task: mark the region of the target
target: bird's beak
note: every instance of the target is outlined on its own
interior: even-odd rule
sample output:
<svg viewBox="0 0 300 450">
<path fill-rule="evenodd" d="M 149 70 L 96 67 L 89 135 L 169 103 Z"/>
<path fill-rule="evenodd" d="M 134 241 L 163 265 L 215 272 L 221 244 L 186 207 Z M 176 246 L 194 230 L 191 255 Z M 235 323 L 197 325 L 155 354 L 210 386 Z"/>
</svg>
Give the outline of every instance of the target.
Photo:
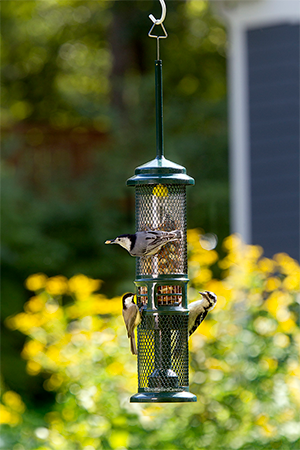
<svg viewBox="0 0 300 450">
<path fill-rule="evenodd" d="M 206 294 L 205 292 L 200 292 L 199 290 L 199 294 L 203 295 L 207 295 Z"/>
<path fill-rule="evenodd" d="M 107 240 L 106 239 L 105 244 L 112 244 L 113 242 L 113 240 Z"/>
</svg>

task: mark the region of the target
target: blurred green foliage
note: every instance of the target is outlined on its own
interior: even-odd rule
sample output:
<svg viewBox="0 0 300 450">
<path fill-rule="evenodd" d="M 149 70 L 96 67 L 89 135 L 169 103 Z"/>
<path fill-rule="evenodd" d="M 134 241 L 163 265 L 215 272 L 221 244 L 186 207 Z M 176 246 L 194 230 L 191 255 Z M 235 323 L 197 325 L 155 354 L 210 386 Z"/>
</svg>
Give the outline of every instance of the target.
<svg viewBox="0 0 300 450">
<path fill-rule="evenodd" d="M 25 284 L 34 294 L 25 305 L 24 312 L 8 318 L 6 324 L 11 330 L 18 330 L 28 336 L 21 355 L 27 362 L 27 371 L 32 376 L 42 373 L 44 389 L 55 393 L 56 402 L 43 417 L 36 417 L 30 408 L 27 412 L 19 395 L 11 391 L 2 394 L 2 448 L 6 450 L 55 450 L 168 449 L 261 450 L 265 449 L 298 450 L 300 442 L 299 410 L 300 400 L 299 366 L 300 328 L 296 321 L 299 298 L 300 268 L 297 262 L 285 254 L 279 254 L 270 259 L 263 257 L 261 247 L 246 246 L 235 236 L 231 236 L 224 241 L 225 258 L 219 259 L 217 252 L 202 249 L 198 230 L 190 230 L 188 236 L 191 286 L 190 301 L 198 297 L 197 289 L 213 290 L 218 296 L 217 305 L 190 340 L 191 391 L 197 395 L 199 402 L 190 404 L 129 404 L 129 396 L 136 392 L 136 362 L 130 351 L 121 313 L 121 297 L 110 299 L 97 291 L 102 283 L 80 274 L 69 279 L 62 276 L 48 277 L 43 274 L 31 275 Z M 213 278 L 211 269 L 217 263 L 223 271 L 223 280 Z"/>
<path fill-rule="evenodd" d="M 125 182 L 137 165 L 153 158 L 155 145 L 153 63 L 156 43 L 147 37 L 149 25 L 148 13 L 157 9 L 156 2 L 79 2 L 37 2 L 14 1 L 2 3 L 2 125 L 4 169 L 2 185 L 2 293 L 3 317 L 21 308 L 27 296 L 22 281 L 32 272 L 43 271 L 50 275 L 61 273 L 68 276 L 81 272 L 93 277 L 100 275 L 105 281 L 104 292 L 111 295 L 131 288 L 134 262 L 121 251 L 108 252 L 103 244 L 104 240 L 134 228 L 133 192 L 125 187 Z M 228 208 L 226 142 L 224 31 L 213 16 L 205 2 L 171 2 L 168 6 L 167 26 L 170 37 L 161 44 L 164 70 L 166 156 L 188 166 L 188 172 L 200 181 L 189 197 L 189 220 L 192 225 L 200 225 L 223 236 L 228 233 Z M 33 163 L 48 144 L 49 126 L 52 134 L 64 132 L 69 140 L 87 130 L 106 134 L 109 139 L 93 146 L 94 154 L 93 169 L 79 177 L 70 178 L 67 169 L 58 180 L 54 168 L 46 177 L 49 158 L 44 158 L 34 169 L 34 180 L 31 175 Z M 4 331 L 3 357 L 11 362 L 4 367 L 17 364 L 17 354 L 11 351 L 11 336 Z M 18 339 L 13 344 L 17 351 L 21 343 Z M 20 381 L 12 379 L 13 386 Z M 25 126 L 25 132 L 18 127 Z"/>
<path fill-rule="evenodd" d="M 154 78 L 155 40 L 147 37 L 151 24 L 148 14 L 160 15 L 161 9 L 159 1 L 82 1 L 78 0 L 50 1 L 13 1 L 1 2 L 2 62 L 2 211 L 2 318 L 19 311 L 28 297 L 22 282 L 29 274 L 42 271 L 50 276 L 60 273 L 68 277 L 81 273 L 104 280 L 103 292 L 110 297 L 133 288 L 134 261 L 120 248 L 108 248 L 102 244 L 106 239 L 134 230 L 134 191 L 125 186 L 126 179 L 133 175 L 135 167 L 155 157 L 155 113 Z M 221 241 L 229 233 L 226 99 L 226 33 L 206 0 L 168 2 L 165 25 L 170 36 L 160 44 L 164 75 L 164 117 L 166 157 L 187 167 L 188 173 L 196 179 L 196 186 L 188 191 L 188 221 L 190 226 L 201 226 L 207 231 L 216 233 Z M 21 385 L 36 398 L 42 394 L 36 382 L 24 374 L 24 368 L 17 355 L 23 344 L 23 337 L 4 329 L 2 343 L 3 373 L 12 390 Z"/>
</svg>

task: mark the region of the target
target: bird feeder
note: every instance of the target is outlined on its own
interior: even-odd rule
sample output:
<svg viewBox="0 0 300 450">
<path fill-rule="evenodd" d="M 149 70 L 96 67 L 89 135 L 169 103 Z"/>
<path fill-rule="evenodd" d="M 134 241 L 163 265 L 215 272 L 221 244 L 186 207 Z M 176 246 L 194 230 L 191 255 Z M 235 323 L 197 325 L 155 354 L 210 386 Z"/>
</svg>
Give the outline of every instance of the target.
<svg viewBox="0 0 300 450">
<path fill-rule="evenodd" d="M 143 307 L 142 320 L 137 329 L 138 373 L 138 393 L 131 397 L 130 402 L 195 402 L 197 397 L 189 392 L 188 322 L 187 293 L 188 276 L 187 271 L 186 207 L 186 186 L 194 184 L 194 179 L 187 175 L 185 168 L 164 158 L 163 140 L 162 64 L 159 58 L 159 39 L 168 37 L 162 22 L 149 15 L 153 23 L 149 36 L 157 38 L 157 59 L 155 63 L 156 127 L 156 159 L 136 168 L 134 176 L 127 180 L 127 186 L 135 186 L 136 208 L 136 231 L 159 230 L 167 231 L 180 230 L 183 238 L 170 242 L 162 247 L 158 253 L 149 257 L 137 257 L 136 262 L 136 277 L 135 281 L 138 307 Z M 162 25 L 164 36 L 156 36 L 151 34 L 155 25 Z"/>
</svg>

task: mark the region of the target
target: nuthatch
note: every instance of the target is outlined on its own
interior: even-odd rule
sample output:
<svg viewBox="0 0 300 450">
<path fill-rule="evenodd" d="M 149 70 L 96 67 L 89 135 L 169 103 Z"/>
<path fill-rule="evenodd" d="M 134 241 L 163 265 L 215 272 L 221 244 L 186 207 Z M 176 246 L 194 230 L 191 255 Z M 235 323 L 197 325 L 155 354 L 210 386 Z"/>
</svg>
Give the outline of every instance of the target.
<svg viewBox="0 0 300 450">
<path fill-rule="evenodd" d="M 147 257 L 152 256 L 159 252 L 162 246 L 168 243 L 182 238 L 182 234 L 180 230 L 168 231 L 153 231 L 141 231 L 134 234 L 126 234 L 118 236 L 114 239 L 105 241 L 105 244 L 117 244 L 121 246 L 127 250 L 131 256 L 138 257 Z"/>
</svg>

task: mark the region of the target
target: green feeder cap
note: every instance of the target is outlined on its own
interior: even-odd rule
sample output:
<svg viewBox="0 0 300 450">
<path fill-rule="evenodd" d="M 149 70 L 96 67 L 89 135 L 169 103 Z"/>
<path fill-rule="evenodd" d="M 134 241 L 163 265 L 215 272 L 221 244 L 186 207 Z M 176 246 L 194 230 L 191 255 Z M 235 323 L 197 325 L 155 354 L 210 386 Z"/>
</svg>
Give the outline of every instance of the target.
<svg viewBox="0 0 300 450">
<path fill-rule="evenodd" d="M 184 167 L 166 159 L 164 156 L 159 156 L 153 160 L 140 166 L 135 169 L 135 175 L 127 180 L 127 186 L 133 186 L 147 184 L 155 184 L 159 183 L 172 184 L 177 184 L 194 185 L 195 183 L 194 179 L 186 174 L 186 170 Z"/>
</svg>

